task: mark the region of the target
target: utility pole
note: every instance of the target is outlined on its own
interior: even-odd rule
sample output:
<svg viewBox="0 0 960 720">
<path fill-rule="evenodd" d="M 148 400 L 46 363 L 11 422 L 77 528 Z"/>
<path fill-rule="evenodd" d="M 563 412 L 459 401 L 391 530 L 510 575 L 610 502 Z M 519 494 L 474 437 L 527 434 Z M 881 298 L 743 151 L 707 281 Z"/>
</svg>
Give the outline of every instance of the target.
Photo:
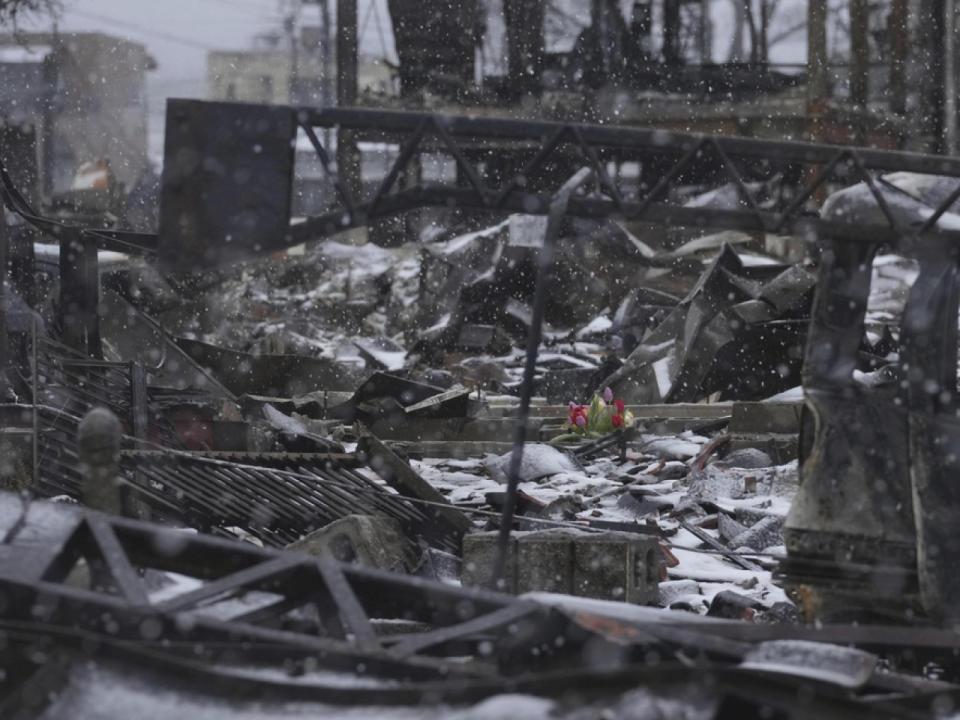
<svg viewBox="0 0 960 720">
<path fill-rule="evenodd" d="M 333 70 L 331 61 L 332 27 L 329 0 L 319 0 L 322 23 L 321 59 L 323 72 L 322 89 L 322 97 L 323 107 L 327 108 L 333 106 L 332 79 Z"/>
<path fill-rule="evenodd" d="M 514 96 L 521 97 L 535 94 L 540 84 L 544 60 L 544 50 L 543 27 L 546 8 L 546 0 L 503 0 L 503 10 L 506 27 L 508 84 Z"/>
<path fill-rule="evenodd" d="M 901 115 L 906 113 L 906 64 L 908 49 L 908 0 L 892 0 L 890 11 L 887 22 L 890 50 L 890 110 L 894 113 Z"/>
<path fill-rule="evenodd" d="M 946 4 L 945 0 L 919 0 L 919 22 L 917 26 L 917 59 L 923 70 L 920 77 L 921 116 L 920 121 L 931 152 L 943 152 L 945 144 L 945 117 L 944 98 L 946 94 L 945 77 L 945 36 Z"/>
<path fill-rule="evenodd" d="M 337 105 L 342 108 L 355 106 L 357 98 L 358 28 L 357 0 L 337 0 Z M 355 134 L 351 131 L 339 129 L 337 140 L 337 163 L 339 177 L 352 197 L 359 198 L 361 193 L 360 158 L 357 150 Z"/>
<path fill-rule="evenodd" d="M 827 0 L 809 0 L 807 18 L 807 46 L 808 104 L 813 105 L 825 102 L 828 96 L 827 37 L 826 29 L 827 11 Z"/>
<path fill-rule="evenodd" d="M 944 105 L 944 153 L 948 155 L 955 155 L 957 151 L 958 134 L 957 121 L 956 51 L 956 30 L 955 5 L 954 0 L 944 0 L 944 93 L 943 97 Z"/>
<path fill-rule="evenodd" d="M 857 108 L 866 108 L 868 100 L 869 50 L 868 40 L 869 27 L 869 10 L 867 0 L 850 0 L 849 4 L 850 20 L 850 35 L 851 67 L 849 85 L 849 94 L 851 103 Z"/>
<path fill-rule="evenodd" d="M 298 78 L 299 74 L 298 61 L 298 46 L 297 29 L 300 0 L 292 0 L 284 19 L 284 28 L 288 37 L 290 57 L 290 69 L 288 81 L 288 104 L 295 105 L 301 104 L 298 95 Z"/>
<path fill-rule="evenodd" d="M 8 307 L 6 287 L 8 264 L 8 246 L 10 234 L 10 229 L 7 224 L 5 207 L 0 206 L 0 375 L 0 390 L 5 390 L 7 384 L 6 372 L 10 364 L 8 344 L 8 328 L 7 323 Z"/>
<path fill-rule="evenodd" d="M 813 142 L 821 141 L 824 134 L 824 123 L 829 96 L 826 23 L 827 15 L 827 0 L 808 0 L 807 19 L 807 119 L 809 140 Z M 812 198 L 818 205 L 825 200 L 826 190 L 822 186 Z M 821 169 L 817 166 L 807 166 L 806 171 L 808 178 L 812 179 Z"/>
</svg>

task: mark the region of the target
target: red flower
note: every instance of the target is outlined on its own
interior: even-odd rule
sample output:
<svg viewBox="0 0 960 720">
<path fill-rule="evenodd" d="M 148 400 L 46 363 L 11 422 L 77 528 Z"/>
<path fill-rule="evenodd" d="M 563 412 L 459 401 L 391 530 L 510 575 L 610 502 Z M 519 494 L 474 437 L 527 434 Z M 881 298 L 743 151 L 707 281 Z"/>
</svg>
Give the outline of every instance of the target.
<svg viewBox="0 0 960 720">
<path fill-rule="evenodd" d="M 623 416 L 625 409 L 625 403 L 621 399 L 617 399 L 614 401 L 617 409 L 618 415 Z M 622 422 L 622 416 L 621 419 Z"/>
<path fill-rule="evenodd" d="M 587 424 L 587 417 L 588 407 L 582 405 L 576 406 L 571 403 L 571 406 L 569 416 L 569 425 L 581 428 L 585 427 Z"/>
<path fill-rule="evenodd" d="M 611 421 L 613 427 L 616 428 L 622 426 L 624 421 L 621 415 L 617 414 L 612 416 Z"/>
</svg>

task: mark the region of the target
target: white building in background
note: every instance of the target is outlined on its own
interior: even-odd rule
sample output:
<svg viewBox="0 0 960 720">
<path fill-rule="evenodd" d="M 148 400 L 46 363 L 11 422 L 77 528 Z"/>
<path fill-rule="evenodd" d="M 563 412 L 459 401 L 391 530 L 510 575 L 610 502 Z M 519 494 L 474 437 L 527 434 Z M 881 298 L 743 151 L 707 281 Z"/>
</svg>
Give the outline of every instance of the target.
<svg viewBox="0 0 960 720">
<path fill-rule="evenodd" d="M 329 63 L 325 70 L 321 51 L 322 35 L 318 27 L 306 26 L 301 29 L 296 47 L 292 48 L 288 37 L 278 34 L 258 35 L 252 48 L 229 51 L 213 51 L 207 54 L 207 99 L 273 104 L 308 105 L 318 107 L 333 104 L 336 93 L 336 73 L 334 48 L 329 48 Z M 358 90 L 361 95 L 395 96 L 396 82 L 393 69 L 382 60 L 360 57 L 358 71 Z"/>
<path fill-rule="evenodd" d="M 113 173 L 128 189 L 135 184 L 147 166 L 147 124 L 146 73 L 156 68 L 156 64 L 143 45 L 100 33 L 21 33 L 0 36 L 0 114 L 5 123 L 32 128 L 36 138 L 39 189 L 46 194 L 68 189 L 72 185 L 74 174 L 82 164 L 100 159 L 108 160 Z"/>
</svg>

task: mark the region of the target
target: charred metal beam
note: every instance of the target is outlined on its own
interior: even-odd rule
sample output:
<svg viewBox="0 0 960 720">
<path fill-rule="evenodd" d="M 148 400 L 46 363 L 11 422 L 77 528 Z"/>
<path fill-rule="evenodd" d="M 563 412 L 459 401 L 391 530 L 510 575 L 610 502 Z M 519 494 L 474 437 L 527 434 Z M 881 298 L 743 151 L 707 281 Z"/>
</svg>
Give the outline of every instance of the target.
<svg viewBox="0 0 960 720">
<path fill-rule="evenodd" d="M 532 317 L 528 334 L 525 363 L 520 395 L 520 405 L 514 431 L 514 443 L 508 470 L 508 485 L 497 540 L 497 550 L 491 575 L 491 585 L 497 589 L 503 581 L 520 477 L 520 471 L 530 409 L 537 358 L 540 345 L 544 315 L 548 299 L 547 288 L 562 222 L 566 214 L 573 194 L 594 178 L 594 171 L 588 168 L 581 168 L 563 185 L 551 201 L 543 243 L 537 256 L 537 270 Z"/>
<path fill-rule="evenodd" d="M 519 603 L 520 612 L 511 613 L 513 631 L 522 617 L 533 621 L 530 604 L 505 596 L 472 589 L 462 589 L 301 554 L 264 549 L 250 544 L 191 534 L 164 527 L 67 506 L 36 502 L 25 508 L 26 521 L 17 525 L 16 516 L 0 512 L 5 541 L 0 551 L 0 586 L 6 599 L 4 620 L 32 621 L 41 618 L 52 627 L 71 627 L 124 640 L 176 646 L 186 642 L 249 642 L 254 657 L 260 644 L 315 653 L 324 666 L 373 676 L 416 679 L 481 676 L 487 671 L 420 653 L 442 640 L 475 635 L 477 629 L 505 629 L 502 610 Z M 214 609 L 218 600 L 251 592 L 269 593 L 290 600 L 273 619 L 282 620 L 287 613 L 324 597 L 341 622 L 333 637 L 251 622 L 249 612 L 242 619 Z M 403 644 L 403 652 L 392 651 L 371 628 L 370 617 L 411 619 L 451 629 L 442 634 Z M 199 588 L 162 600 L 152 600 L 137 569 L 185 573 L 203 582 Z M 78 580 L 74 570 L 82 558 L 90 569 L 89 581 Z M 0 498 L 8 509 L 21 506 L 14 496 Z M 492 613 L 489 623 L 481 618 Z"/>
<path fill-rule="evenodd" d="M 195 681 L 204 690 L 243 696 L 325 699 L 330 702 L 405 703 L 474 701 L 497 693 L 521 692 L 558 697 L 575 688 L 581 701 L 641 686 L 649 688 L 708 680 L 721 697 L 745 698 L 789 712 L 822 717 L 865 717 L 931 700 L 933 692 L 956 694 L 956 686 L 878 672 L 859 677 L 854 686 L 827 679 L 812 681 L 807 667 L 791 675 L 789 667 L 736 665 L 750 657 L 753 643 L 771 640 L 839 641 L 862 647 L 906 648 L 918 652 L 956 648 L 957 633 L 924 628 L 909 630 L 885 627 L 768 625 L 719 621 L 637 608 L 635 617 L 595 612 L 575 603 L 568 609 L 552 608 L 542 602 L 449 585 L 182 531 L 43 501 L 23 507 L 15 495 L 0 495 L 0 587 L 5 603 L 0 629 L 4 649 L 42 641 L 44 649 L 73 652 L 68 657 L 115 658 L 131 667 L 159 669 Z M 292 664 L 403 683 L 326 684 L 309 677 L 286 681 L 280 671 Z M 174 572 L 193 577 L 200 587 L 161 597 L 149 590 L 140 572 Z M 322 629 L 293 624 L 290 612 L 312 607 L 318 597 L 326 598 L 341 625 L 324 615 Z M 431 630 L 403 635 L 377 635 L 369 619 L 427 622 Z M 104 567 L 100 582 L 84 581 L 80 561 Z M 248 608 L 268 600 L 276 612 L 236 612 L 238 599 Z M 664 660 L 650 664 L 651 650 Z M 814 663 L 818 650 L 807 648 Z M 16 660 L 8 651 L 0 660 Z M 480 661 L 464 662 L 464 653 Z M 273 673 L 250 673 L 252 667 Z"/>
<path fill-rule="evenodd" d="M 629 151 L 654 154 L 679 156 L 712 136 L 644 128 L 496 118 L 476 115 L 432 115 L 428 113 L 344 108 L 321 110 L 300 108 L 298 118 L 302 123 L 322 127 L 345 126 L 386 139 L 414 132 L 426 116 L 434 119 L 454 138 L 527 141 L 536 146 L 563 127 L 578 128 L 585 141 L 593 146 L 613 149 L 624 155 Z M 933 156 L 921 153 L 885 150 L 796 141 L 767 140 L 730 136 L 714 136 L 715 140 L 725 153 L 733 157 L 816 164 L 824 164 L 841 151 L 855 152 L 869 170 L 907 171 L 960 177 L 960 158 Z"/>
<path fill-rule="evenodd" d="M 587 218 L 616 217 L 669 225 L 791 233 L 810 238 L 844 235 L 870 241 L 895 242 L 899 234 L 936 234 L 953 241 L 960 240 L 960 232 L 935 227 L 897 228 L 882 222 L 865 227 L 835 218 L 824 220 L 805 210 L 804 204 L 829 182 L 850 183 L 835 172 L 843 165 L 854 167 L 855 182 L 868 175 L 895 170 L 960 177 L 959 158 L 811 143 L 708 136 L 636 128 L 340 108 L 261 108 L 228 103 L 174 102 L 170 111 L 194 119 L 188 129 L 177 123 L 168 124 L 171 133 L 190 139 L 188 143 L 168 141 L 170 174 L 178 167 L 197 170 L 189 181 L 196 192 L 177 191 L 184 202 L 171 202 L 172 188 L 165 186 L 160 236 L 70 227 L 38 216 L 17 191 L 5 170 L 0 166 L 0 189 L 6 206 L 55 239 L 77 234 L 103 247 L 135 252 L 159 252 L 178 269 L 195 271 L 211 263 L 281 248 L 423 206 L 454 207 L 501 212 L 547 213 L 553 188 L 536 186 L 547 174 L 544 168 L 571 172 L 586 161 L 596 170 L 608 162 L 640 161 L 653 167 L 662 180 L 635 198 L 607 177 L 598 195 L 571 199 L 568 215 Z M 367 198 L 351 183 L 335 182 L 340 197 L 328 199 L 328 212 L 289 226 L 288 202 L 269 202 L 272 232 L 254 222 L 249 228 L 242 223 L 264 211 L 264 198 L 290 182 L 290 144 L 298 127 L 306 133 L 327 172 L 334 175 L 329 156 L 313 129 L 328 128 L 370 140 L 402 144 L 411 164 L 421 152 L 441 152 L 455 159 L 459 176 L 470 181 L 461 187 L 453 180 L 398 189 L 386 181 Z M 734 210 L 681 207 L 663 200 L 665 193 L 690 174 L 699 174 L 705 166 L 718 179 L 734 183 L 741 190 L 742 207 Z M 751 168 L 766 173 L 806 167 L 830 168 L 784 194 L 781 205 L 761 208 L 745 189 L 743 179 Z M 232 138 L 237 121 L 252 112 L 276 114 L 289 129 L 277 135 L 276 151 L 259 142 L 221 142 L 224 128 Z M 195 144 L 189 156 L 205 156 L 205 142 L 220 143 L 217 158 L 241 173 L 226 173 L 217 183 L 223 207 L 210 196 L 211 171 L 184 164 L 186 156 L 176 151 Z M 482 161 L 486 151 L 533 153 L 536 167 L 506 176 Z M 398 177 L 404 169 L 399 163 L 391 177 Z M 230 213 L 222 208 L 235 206 L 242 212 Z M 237 176 L 244 186 L 238 192 Z"/>
</svg>

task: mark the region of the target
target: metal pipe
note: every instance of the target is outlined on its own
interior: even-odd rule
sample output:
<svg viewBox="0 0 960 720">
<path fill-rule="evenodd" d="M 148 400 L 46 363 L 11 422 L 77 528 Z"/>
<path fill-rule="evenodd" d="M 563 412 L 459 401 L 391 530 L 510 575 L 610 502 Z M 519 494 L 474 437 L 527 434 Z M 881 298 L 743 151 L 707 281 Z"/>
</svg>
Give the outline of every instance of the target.
<svg viewBox="0 0 960 720">
<path fill-rule="evenodd" d="M 948 155 L 957 155 L 957 109 L 956 66 L 955 9 L 954 0 L 944 0 L 944 152 Z"/>
<path fill-rule="evenodd" d="M 491 588 L 496 589 L 502 585 L 510 535 L 518 489 L 519 473 L 525 440 L 537 358 L 547 300 L 547 289 L 561 223 L 566 213 L 570 198 L 573 192 L 590 180 L 595 173 L 590 168 L 583 168 L 569 178 L 554 196 L 550 206 L 543 246 L 539 252 L 532 318 L 527 342 L 526 359 L 520 397 L 520 406 L 514 433 L 514 440 L 509 469 L 507 491 L 498 536 L 496 553 L 491 579 Z"/>
<path fill-rule="evenodd" d="M 32 386 L 33 416 L 32 420 L 33 424 L 32 431 L 33 477 L 33 481 L 35 486 L 39 484 L 39 464 L 38 452 L 39 420 L 38 407 L 39 403 L 38 390 L 38 346 L 37 319 L 35 314 L 31 314 L 31 321 L 32 343 Z"/>
<path fill-rule="evenodd" d="M 647 155 L 680 156 L 711 135 L 619 126 L 522 120 L 462 115 L 436 116 L 450 137 L 468 137 L 472 140 L 515 140 L 540 145 L 544 137 L 551 137 L 564 127 L 576 127 L 587 144 L 615 151 L 612 155 L 624 159 Z M 854 151 L 866 167 L 876 170 L 903 171 L 960 177 L 960 158 L 943 158 L 924 153 L 884 150 L 814 142 L 771 140 L 718 135 L 715 140 L 727 155 L 773 161 L 818 164 L 829 162 L 840 150 Z M 343 127 L 387 136 L 414 132 L 430 113 L 340 108 L 320 111 L 314 108 L 297 108 L 298 117 L 302 123 L 320 127 Z"/>
</svg>

